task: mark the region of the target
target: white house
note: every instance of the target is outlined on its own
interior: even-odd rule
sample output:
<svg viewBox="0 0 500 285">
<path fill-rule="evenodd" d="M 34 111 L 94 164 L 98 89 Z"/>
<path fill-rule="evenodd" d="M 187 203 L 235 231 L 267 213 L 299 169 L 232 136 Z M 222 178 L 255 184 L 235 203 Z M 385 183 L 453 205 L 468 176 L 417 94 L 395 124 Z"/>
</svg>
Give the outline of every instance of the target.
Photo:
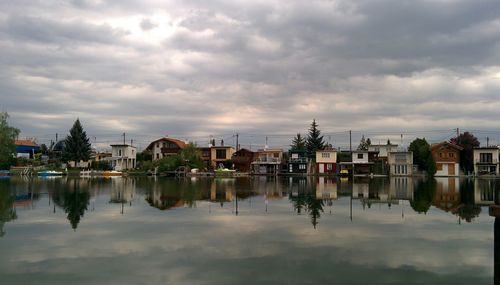
<svg viewBox="0 0 500 285">
<path fill-rule="evenodd" d="M 499 161 L 500 151 L 499 147 L 496 146 L 492 147 L 479 147 L 473 149 L 474 167 L 474 171 L 475 175 L 499 175 L 500 172 L 499 167 Z"/>
<path fill-rule="evenodd" d="M 390 169 L 390 175 L 400 175 L 404 176 L 413 174 L 413 153 L 410 151 L 401 151 L 397 152 L 388 152 L 388 162 Z"/>
<path fill-rule="evenodd" d="M 115 144 L 111 145 L 112 149 L 112 156 L 104 159 L 111 162 L 111 166 L 113 170 L 120 171 L 128 169 L 134 169 L 136 166 L 136 156 L 137 154 L 136 147 L 126 144 Z"/>
<path fill-rule="evenodd" d="M 368 151 L 372 152 L 376 152 L 380 153 L 378 155 L 379 158 L 387 158 L 389 153 L 398 151 L 398 145 L 396 144 L 388 144 L 382 145 L 384 144 L 379 144 L 377 145 L 369 145 L 368 147 Z"/>
<path fill-rule="evenodd" d="M 330 173 L 336 173 L 337 167 L 337 152 L 335 149 L 329 148 L 328 149 L 320 150 L 316 151 L 316 162 L 317 172 L 321 174 Z"/>
</svg>

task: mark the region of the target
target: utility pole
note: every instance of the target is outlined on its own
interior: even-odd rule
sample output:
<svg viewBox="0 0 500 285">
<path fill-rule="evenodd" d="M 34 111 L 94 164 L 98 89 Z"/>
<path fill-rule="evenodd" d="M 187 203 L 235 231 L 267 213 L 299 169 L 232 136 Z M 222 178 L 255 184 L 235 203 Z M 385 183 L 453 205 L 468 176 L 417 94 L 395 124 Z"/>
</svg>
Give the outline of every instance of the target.
<svg viewBox="0 0 500 285">
<path fill-rule="evenodd" d="M 487 145 L 488 148 L 489 146 L 489 137 L 486 137 Z"/>
<path fill-rule="evenodd" d="M 239 135 L 240 134 L 236 133 L 236 151 L 240 150 L 239 149 Z"/>
<path fill-rule="evenodd" d="M 459 136 L 459 128 L 456 129 L 456 135 L 458 139 Z"/>
<path fill-rule="evenodd" d="M 133 146 L 133 139 L 131 139 L 131 141 L 130 145 Z"/>
<path fill-rule="evenodd" d="M 352 154 L 352 132 L 353 131 L 349 130 L 349 134 L 350 146 L 350 151 Z"/>
<path fill-rule="evenodd" d="M 55 142 L 57 145 L 58 139 L 58 133 L 56 133 L 55 138 Z"/>
<path fill-rule="evenodd" d="M 125 131 L 123 134 L 123 145 L 125 145 L 126 137 Z"/>
</svg>

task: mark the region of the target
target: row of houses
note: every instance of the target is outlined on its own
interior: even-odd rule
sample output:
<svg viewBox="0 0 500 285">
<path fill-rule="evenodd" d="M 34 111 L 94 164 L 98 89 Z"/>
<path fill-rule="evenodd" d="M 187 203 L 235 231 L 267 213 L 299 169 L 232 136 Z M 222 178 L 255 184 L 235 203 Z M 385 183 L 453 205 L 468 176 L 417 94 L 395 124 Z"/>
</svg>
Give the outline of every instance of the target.
<svg viewBox="0 0 500 285">
<path fill-rule="evenodd" d="M 206 169 L 228 168 L 243 172 L 275 175 L 283 173 L 296 174 L 325 174 L 384 175 L 405 176 L 413 175 L 417 170 L 413 163 L 413 153 L 402 148 L 396 144 L 389 144 L 370 145 L 367 150 L 345 151 L 339 151 L 330 147 L 316 151 L 314 159 L 309 158 L 304 150 L 292 150 L 286 151 L 280 148 L 266 148 L 253 151 L 245 148 L 237 149 L 231 146 L 226 146 L 222 140 L 217 146 L 213 140 L 209 146 L 199 148 Z M 460 146 L 445 141 L 431 146 L 431 152 L 437 167 L 436 176 L 460 176 L 460 155 L 463 150 Z M 112 144 L 110 152 L 92 154 L 92 161 L 107 161 L 114 170 L 134 169 L 137 165 L 137 150 L 135 146 L 127 144 Z M 500 175 L 500 147 L 494 146 L 492 147 L 478 147 L 473 150 L 474 174 L 479 175 Z M 177 154 L 189 144 L 185 141 L 168 137 L 163 137 L 150 143 L 146 149 L 151 152 L 153 161 L 161 159 L 167 156 Z M 31 157 L 40 150 L 39 146 L 31 140 L 20 140 L 15 142 L 18 156 Z M 69 162 L 70 166 L 89 167 L 89 162 Z"/>
</svg>

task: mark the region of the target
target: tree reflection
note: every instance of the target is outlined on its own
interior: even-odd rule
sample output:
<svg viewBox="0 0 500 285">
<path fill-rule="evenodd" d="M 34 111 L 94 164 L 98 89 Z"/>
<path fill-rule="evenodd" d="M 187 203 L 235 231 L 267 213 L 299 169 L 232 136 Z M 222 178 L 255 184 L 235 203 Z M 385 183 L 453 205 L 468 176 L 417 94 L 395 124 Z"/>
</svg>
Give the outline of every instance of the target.
<svg viewBox="0 0 500 285">
<path fill-rule="evenodd" d="M 478 217 L 481 212 L 481 207 L 475 204 L 474 197 L 474 184 L 472 180 L 466 179 L 461 183 L 460 188 L 460 197 L 461 203 L 457 210 L 455 214 L 456 214 L 463 220 L 469 223 L 475 218 Z"/>
<path fill-rule="evenodd" d="M 427 213 L 431 206 L 436 189 L 436 181 L 433 179 L 427 179 L 418 181 L 414 192 L 414 196 L 412 201 L 409 202 L 413 210 L 419 213 Z"/>
<path fill-rule="evenodd" d="M 4 230 L 4 224 L 8 222 L 17 218 L 16 212 L 13 206 L 15 200 L 15 196 L 11 190 L 9 189 L 9 185 L 3 181 L 0 181 L 0 237 L 3 237 L 6 233 Z"/>
<path fill-rule="evenodd" d="M 316 190 L 315 185 L 309 180 L 304 178 L 300 178 L 296 180 L 292 179 L 289 186 L 291 190 L 289 193 L 289 198 L 297 214 L 300 215 L 304 211 L 310 215 L 311 221 L 314 228 L 318 225 L 318 221 L 321 216 L 321 213 L 324 212 L 323 208 L 324 204 L 323 200 L 316 198 Z"/>
<path fill-rule="evenodd" d="M 67 215 L 67 219 L 69 220 L 71 225 L 75 231 L 80 221 L 88 207 L 90 199 L 90 194 L 88 189 L 81 189 L 80 184 L 81 180 L 69 180 L 68 183 L 73 185 L 66 188 L 58 188 L 54 189 L 53 198 L 54 203 L 63 209 Z"/>
<path fill-rule="evenodd" d="M 324 204 L 322 200 L 320 200 L 316 199 L 315 194 L 313 195 L 308 195 L 306 198 L 307 207 L 309 214 L 311 218 L 311 224 L 312 222 L 314 228 L 316 228 L 317 224 L 322 212 L 324 212 L 323 208 Z"/>
</svg>

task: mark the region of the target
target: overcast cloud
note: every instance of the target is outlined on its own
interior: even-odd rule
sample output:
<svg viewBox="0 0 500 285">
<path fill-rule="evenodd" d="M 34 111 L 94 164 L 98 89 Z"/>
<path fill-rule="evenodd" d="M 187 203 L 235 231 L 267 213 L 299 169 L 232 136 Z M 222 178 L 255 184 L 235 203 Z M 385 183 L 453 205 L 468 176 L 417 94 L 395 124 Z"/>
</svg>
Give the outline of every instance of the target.
<svg viewBox="0 0 500 285">
<path fill-rule="evenodd" d="M 78 116 L 90 135 L 110 140 L 124 131 L 142 143 L 167 134 L 203 141 L 210 135 L 221 137 L 240 131 L 244 143 L 263 143 L 259 135 L 304 133 L 313 117 L 326 134 L 352 129 L 361 132 L 409 132 L 419 130 L 478 129 L 495 130 L 500 124 L 500 4 L 498 0 L 369 1 L 243 1 L 227 0 L 179 1 L 139 0 L 105 1 L 98 0 L 50 1 L 19 0 L 0 2 L 0 109 L 10 112 L 11 124 L 21 129 L 23 135 L 47 139 L 57 132 L 65 133 Z M 437 137 L 450 135 L 445 132 Z"/>
</svg>

